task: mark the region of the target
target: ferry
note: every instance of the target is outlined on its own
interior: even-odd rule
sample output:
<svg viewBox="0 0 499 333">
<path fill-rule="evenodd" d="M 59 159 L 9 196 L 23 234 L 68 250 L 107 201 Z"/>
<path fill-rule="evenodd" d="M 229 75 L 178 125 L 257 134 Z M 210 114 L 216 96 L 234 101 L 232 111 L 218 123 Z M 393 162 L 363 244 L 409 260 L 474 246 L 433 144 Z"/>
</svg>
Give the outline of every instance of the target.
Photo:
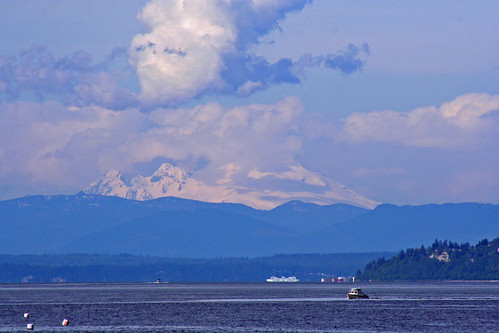
<svg viewBox="0 0 499 333">
<path fill-rule="evenodd" d="M 360 288 L 352 288 L 347 294 L 348 299 L 368 299 L 369 297 L 368 295 L 363 292 Z"/>
<path fill-rule="evenodd" d="M 287 277 L 283 277 L 285 276 L 279 277 L 273 276 L 266 280 L 268 282 L 299 282 L 299 278 L 298 280 L 295 276 Z"/>
</svg>

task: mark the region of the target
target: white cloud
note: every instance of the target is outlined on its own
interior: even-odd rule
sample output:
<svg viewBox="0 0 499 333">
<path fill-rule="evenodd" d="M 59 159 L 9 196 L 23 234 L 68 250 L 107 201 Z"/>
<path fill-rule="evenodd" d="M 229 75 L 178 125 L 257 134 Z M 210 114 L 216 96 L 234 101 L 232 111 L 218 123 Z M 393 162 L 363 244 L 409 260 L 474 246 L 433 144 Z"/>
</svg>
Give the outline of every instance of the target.
<svg viewBox="0 0 499 333">
<path fill-rule="evenodd" d="M 325 183 L 318 174 L 311 172 L 303 167 L 299 165 L 289 166 L 288 170 L 281 172 L 262 172 L 255 168 L 251 170 L 248 174 L 249 178 L 259 179 L 267 177 L 272 177 L 280 179 L 285 179 L 299 181 L 310 185 L 321 186 L 325 186 Z"/>
<path fill-rule="evenodd" d="M 219 184 L 225 184 L 229 183 L 233 181 L 233 175 L 240 171 L 240 167 L 238 166 L 234 163 L 230 163 L 220 168 L 221 170 L 225 171 L 225 173 L 224 177 L 217 180 L 216 183 Z"/>
<path fill-rule="evenodd" d="M 263 86 L 262 82 L 247 81 L 246 83 L 245 83 L 237 89 L 237 95 L 244 96 L 246 96 L 250 94 L 254 91 L 258 89 L 263 87 Z"/>
<path fill-rule="evenodd" d="M 343 128 L 344 133 L 343 140 L 358 142 L 368 142 L 372 141 L 385 142 L 393 142 L 415 147 L 434 147 L 461 148 L 470 147 L 486 136 L 497 136 L 497 118 L 493 117 L 499 109 L 499 95 L 491 96 L 487 94 L 470 93 L 458 97 L 453 101 L 442 104 L 440 108 L 432 106 L 420 108 L 406 113 L 391 111 L 377 111 L 364 114 L 360 113 L 354 113 L 345 120 Z"/>
<path fill-rule="evenodd" d="M 38 103 L 28 103 L 21 102 L 10 104 L 1 104 L 0 109 L 0 157 L 0 177 L 6 177 L 10 174 L 24 175 L 34 182 L 45 182 L 69 186 L 75 186 L 86 174 L 85 169 L 95 170 L 97 160 L 104 156 L 104 150 L 123 138 L 124 133 L 129 134 L 132 126 L 139 126 L 140 122 L 134 112 L 126 111 L 122 114 L 99 107 L 82 108 L 66 107 L 59 103 L 54 102 Z"/>
<path fill-rule="evenodd" d="M 302 148 L 301 128 L 303 121 L 303 106 L 297 98 L 288 97 L 278 103 L 265 105 L 259 104 L 226 108 L 214 102 L 188 109 L 159 109 L 149 113 L 142 113 L 136 109 L 113 111 L 98 107 L 77 108 L 64 106 L 58 103 L 16 103 L 8 106 L 0 105 L 0 139 L 4 143 L 0 148 L 0 180 L 16 175 L 20 177 L 29 176 L 28 183 L 35 187 L 42 182 L 53 184 L 55 188 L 65 188 L 64 192 L 77 192 L 111 169 L 137 174 L 137 165 L 163 160 L 175 161 L 180 166 L 187 160 L 203 160 L 208 162 L 195 173 L 195 179 L 185 184 L 183 192 L 188 194 L 189 198 L 207 201 L 225 201 L 242 202 L 262 208 L 269 208 L 292 199 L 313 200 L 318 203 L 353 202 L 372 207 L 376 202 L 361 197 L 337 183 L 324 181 L 323 177 L 304 168 L 296 159 Z"/>
<path fill-rule="evenodd" d="M 174 106 L 203 95 L 217 93 L 244 96 L 280 83 L 296 84 L 301 82 L 299 76 L 305 67 L 324 66 L 348 74 L 360 70 L 364 65 L 363 56 L 370 53 L 366 43 L 359 47 L 350 44 L 345 50 L 314 57 L 309 55 L 295 63 L 290 58 L 282 58 L 271 64 L 264 57 L 258 56 L 252 51 L 260 42 L 260 38 L 278 28 L 278 22 L 286 17 L 288 13 L 301 10 L 310 0 L 265 1 L 237 0 L 239 1 L 217 0 L 184 1 L 180 0 L 152 0 L 138 13 L 138 19 L 150 32 L 136 35 L 133 39 L 129 51 L 131 65 L 135 68 L 141 87 L 140 99 L 145 106 L 150 108 L 159 105 Z"/>
<path fill-rule="evenodd" d="M 212 85 L 220 87 L 222 84 L 220 74 L 223 65 L 221 54 L 233 51 L 237 33 L 235 27 L 226 10 L 218 1 L 198 1 L 192 2 L 155 0 L 148 3 L 138 15 L 138 19 L 152 31 L 148 33 L 136 35 L 133 39 L 131 45 L 131 62 L 136 68 L 142 88 L 142 96 L 143 100 L 178 101 L 185 101 L 195 96 Z"/>
<path fill-rule="evenodd" d="M 497 97 L 483 94 L 471 94 L 461 96 L 439 108 L 430 107 L 417 109 L 407 114 L 384 112 L 352 116 L 356 121 L 344 123 L 343 142 L 334 141 L 334 133 L 338 128 L 323 115 L 305 113 L 303 104 L 296 97 L 288 97 L 275 104 L 253 104 L 245 106 L 225 107 L 215 102 L 182 109 L 158 109 L 145 114 L 136 109 L 114 111 L 100 107 L 67 107 L 57 102 L 35 103 L 4 103 L 0 105 L 0 180 L 4 195 L 9 195 L 6 188 L 14 185 L 29 193 L 75 193 L 111 169 L 117 169 L 127 174 L 137 174 L 145 163 L 154 169 L 162 161 L 169 161 L 179 166 L 195 171 L 197 182 L 190 185 L 189 194 L 200 190 L 199 199 L 211 197 L 213 201 L 228 201 L 249 200 L 256 206 L 262 207 L 285 199 L 307 199 L 306 193 L 315 193 L 328 202 L 344 190 L 345 195 L 335 199 L 346 201 L 356 197 L 339 183 L 330 182 L 309 170 L 322 170 L 336 179 L 335 165 L 344 160 L 351 175 L 342 174 L 341 179 L 357 189 L 368 186 L 364 193 L 373 193 L 372 186 L 395 188 L 390 182 L 410 181 L 421 170 L 412 170 L 432 161 L 439 163 L 440 167 L 453 158 L 452 152 L 438 153 L 427 161 L 416 163 L 397 161 L 398 149 L 404 149 L 406 157 L 419 160 L 420 147 L 442 147 L 441 152 L 445 152 L 446 148 L 472 147 L 459 153 L 459 164 L 451 169 L 464 173 L 481 175 L 481 168 L 465 161 L 474 158 L 474 151 L 481 149 L 480 154 L 494 154 L 497 147 Z M 491 156 L 480 161 L 488 161 L 489 173 L 479 177 L 455 177 L 456 183 L 446 192 L 442 190 L 442 197 L 459 191 L 459 198 L 466 198 L 461 189 L 471 188 L 476 190 L 494 171 L 495 157 Z M 413 148 L 391 146 L 387 156 L 380 157 L 380 145 L 362 147 L 361 142 L 398 142 Z M 321 163 L 313 165 L 318 153 L 325 156 Z M 386 184 L 379 185 L 373 178 L 382 179 Z M 368 205 L 374 203 L 360 197 Z M 496 193 L 490 187 L 487 193 Z M 374 114 L 376 121 L 370 122 Z M 353 151 L 357 157 L 349 156 Z"/>
<path fill-rule="evenodd" d="M 225 108 L 217 103 L 210 103 L 189 109 L 159 109 L 148 114 L 132 109 L 117 112 L 96 106 L 82 108 L 68 107 L 56 102 L 0 104 L 0 177 L 6 177 L 10 174 L 28 175 L 32 180 L 84 186 L 81 182 L 83 177 L 85 183 L 112 169 L 128 172 L 134 171 L 137 164 L 150 162 L 156 159 L 179 161 L 190 159 L 204 159 L 210 162 L 208 173 L 215 179 L 225 183 L 234 177 L 240 168 L 242 175 L 255 166 L 272 170 L 292 162 L 301 148 L 300 140 L 297 134 L 303 107 L 299 100 L 290 96 L 277 104 L 265 105 L 256 104 L 243 107 Z"/>
<path fill-rule="evenodd" d="M 293 160 L 293 156 L 301 150 L 300 142 L 296 142 L 297 138 L 296 133 L 303 110 L 303 106 L 297 98 L 289 97 L 276 104 L 270 105 L 254 104 L 242 107 L 225 108 L 217 103 L 210 103 L 189 109 L 165 110 L 161 109 L 150 113 L 150 119 L 158 125 L 143 135 L 142 139 L 155 142 L 164 147 L 162 157 L 172 158 L 176 160 L 186 159 L 189 154 L 207 159 L 218 168 L 224 168 L 232 163 L 236 164 L 247 171 L 254 165 L 265 164 L 271 165 L 285 163 Z"/>
</svg>

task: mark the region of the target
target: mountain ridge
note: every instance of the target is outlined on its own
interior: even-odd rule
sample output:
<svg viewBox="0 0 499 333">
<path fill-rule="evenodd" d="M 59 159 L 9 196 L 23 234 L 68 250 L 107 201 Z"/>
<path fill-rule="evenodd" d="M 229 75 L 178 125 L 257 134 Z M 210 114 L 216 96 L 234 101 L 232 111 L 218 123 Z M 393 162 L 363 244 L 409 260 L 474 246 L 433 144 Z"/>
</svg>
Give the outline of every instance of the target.
<svg viewBox="0 0 499 333">
<path fill-rule="evenodd" d="M 341 204 L 323 206 L 293 201 L 271 210 L 258 210 L 242 204 L 222 203 L 211 203 L 173 197 L 167 197 L 144 201 L 132 200 L 115 197 L 80 193 L 76 195 L 44 196 L 30 196 L 0 202 L 0 253 L 20 254 L 61 253 L 81 252 L 86 253 L 125 253 L 151 255 L 173 255 L 182 257 L 229 256 L 236 254 L 249 257 L 282 253 L 329 253 L 391 251 L 428 243 L 436 238 L 460 241 L 475 241 L 485 238 L 493 238 L 499 234 L 499 205 L 473 203 L 411 206 L 382 205 L 372 210 Z"/>
</svg>

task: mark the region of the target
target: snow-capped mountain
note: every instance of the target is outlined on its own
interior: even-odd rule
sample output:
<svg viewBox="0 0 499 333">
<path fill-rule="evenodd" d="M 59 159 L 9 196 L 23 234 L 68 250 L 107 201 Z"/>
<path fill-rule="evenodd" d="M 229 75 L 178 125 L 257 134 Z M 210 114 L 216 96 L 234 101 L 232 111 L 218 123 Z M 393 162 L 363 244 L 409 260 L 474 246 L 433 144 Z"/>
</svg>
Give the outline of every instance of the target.
<svg viewBox="0 0 499 333">
<path fill-rule="evenodd" d="M 284 172 L 262 172 L 255 169 L 245 173 L 232 166 L 221 169 L 228 171 L 220 179 L 212 180 L 202 179 L 183 169 L 165 163 L 152 175 L 148 177 L 140 175 L 128 180 L 118 170 L 112 170 L 84 190 L 87 194 L 97 194 L 139 200 L 148 200 L 167 196 L 171 196 L 208 202 L 224 202 L 241 203 L 260 209 L 271 209 L 289 201 L 296 200 L 324 205 L 338 203 L 343 203 L 368 208 L 374 208 L 378 203 L 362 196 L 347 188 L 343 185 L 325 176 L 307 170 L 301 166 L 292 166 Z"/>
<path fill-rule="evenodd" d="M 128 181 L 118 170 L 112 170 L 95 182 L 90 185 L 84 192 L 91 194 L 97 194 L 111 196 L 115 196 L 129 199 L 140 200 L 148 200 L 168 196 L 179 196 L 190 175 L 190 173 L 166 163 L 161 165 L 159 169 L 150 177 L 146 177 L 139 175 Z"/>
</svg>

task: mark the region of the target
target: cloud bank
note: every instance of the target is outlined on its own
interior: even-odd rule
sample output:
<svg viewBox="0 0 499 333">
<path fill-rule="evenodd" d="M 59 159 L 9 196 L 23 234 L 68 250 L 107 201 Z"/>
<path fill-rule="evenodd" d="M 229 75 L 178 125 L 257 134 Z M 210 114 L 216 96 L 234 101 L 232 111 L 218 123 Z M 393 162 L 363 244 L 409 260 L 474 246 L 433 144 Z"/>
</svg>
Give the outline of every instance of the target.
<svg viewBox="0 0 499 333">
<path fill-rule="evenodd" d="M 275 184 L 288 180 L 299 181 L 308 186 L 324 186 L 324 180 L 307 167 L 307 160 L 303 158 L 305 150 L 320 146 L 325 151 L 334 151 L 337 143 L 347 143 L 361 152 L 365 142 L 397 143 L 416 148 L 459 149 L 473 153 L 478 147 L 472 143 L 480 142 L 481 148 L 493 151 L 499 141 L 497 132 L 499 97 L 482 94 L 466 94 L 440 106 L 419 108 L 407 113 L 388 111 L 352 115 L 340 126 L 324 116 L 305 113 L 303 104 L 296 97 L 288 97 L 275 104 L 253 104 L 245 106 L 225 107 L 218 103 L 208 103 L 189 108 L 164 109 L 160 108 L 148 113 L 141 112 L 138 108 L 116 111 L 96 106 L 77 108 L 51 101 L 41 103 L 19 102 L 0 105 L 0 182 L 7 186 L 13 179 L 28 183 L 35 188 L 41 184 L 53 184 L 54 188 L 80 190 L 111 169 L 117 169 L 129 174 L 136 174 L 141 171 L 140 166 L 149 165 L 156 169 L 159 161 L 169 161 L 190 170 L 196 170 L 196 177 L 208 185 L 222 186 L 226 189 L 258 188 L 259 184 Z M 396 175 L 409 177 L 409 171 L 396 165 L 385 165 L 378 170 L 397 170 Z"/>
<path fill-rule="evenodd" d="M 344 121 L 344 139 L 356 142 L 391 142 L 409 146 L 422 147 L 461 148 L 467 148 L 484 141 L 497 140 L 497 130 L 499 123 L 499 96 L 491 96 L 487 94 L 469 93 L 458 97 L 453 101 L 442 104 L 439 108 L 432 106 L 419 108 L 409 112 L 379 111 L 364 114 L 358 113 L 352 114 Z"/>
<path fill-rule="evenodd" d="M 0 139 L 3 143 L 0 147 L 0 177 L 15 174 L 28 177 L 33 180 L 60 183 L 82 181 L 73 178 L 76 174 L 87 178 L 87 182 L 94 179 L 111 169 L 133 172 L 136 164 L 148 163 L 157 159 L 178 161 L 201 160 L 210 161 L 206 172 L 214 179 L 232 179 L 236 170 L 247 174 L 256 164 L 263 170 L 276 170 L 294 163 L 294 157 L 301 149 L 299 133 L 303 107 L 298 99 L 290 97 L 276 104 L 262 105 L 256 104 L 242 107 L 226 108 L 217 103 L 210 103 L 187 109 L 159 109 L 146 114 L 135 108 L 118 112 L 95 106 L 80 108 L 69 107 L 57 102 L 32 103 L 22 102 L 0 105 Z"/>
<path fill-rule="evenodd" d="M 26 96 L 39 101 L 54 98 L 63 102 L 67 105 L 83 106 L 92 104 L 114 109 L 120 109 L 136 105 L 138 101 L 132 92 L 120 85 L 120 80 L 127 74 L 112 69 L 113 64 L 126 55 L 123 50 L 115 49 L 109 57 L 101 63 L 92 66 L 92 57 L 88 52 L 78 51 L 66 57 L 57 58 L 50 53 L 46 47 L 35 45 L 23 52 L 17 57 L 0 57 L 0 96 L 10 100 L 15 100 Z"/>
</svg>

